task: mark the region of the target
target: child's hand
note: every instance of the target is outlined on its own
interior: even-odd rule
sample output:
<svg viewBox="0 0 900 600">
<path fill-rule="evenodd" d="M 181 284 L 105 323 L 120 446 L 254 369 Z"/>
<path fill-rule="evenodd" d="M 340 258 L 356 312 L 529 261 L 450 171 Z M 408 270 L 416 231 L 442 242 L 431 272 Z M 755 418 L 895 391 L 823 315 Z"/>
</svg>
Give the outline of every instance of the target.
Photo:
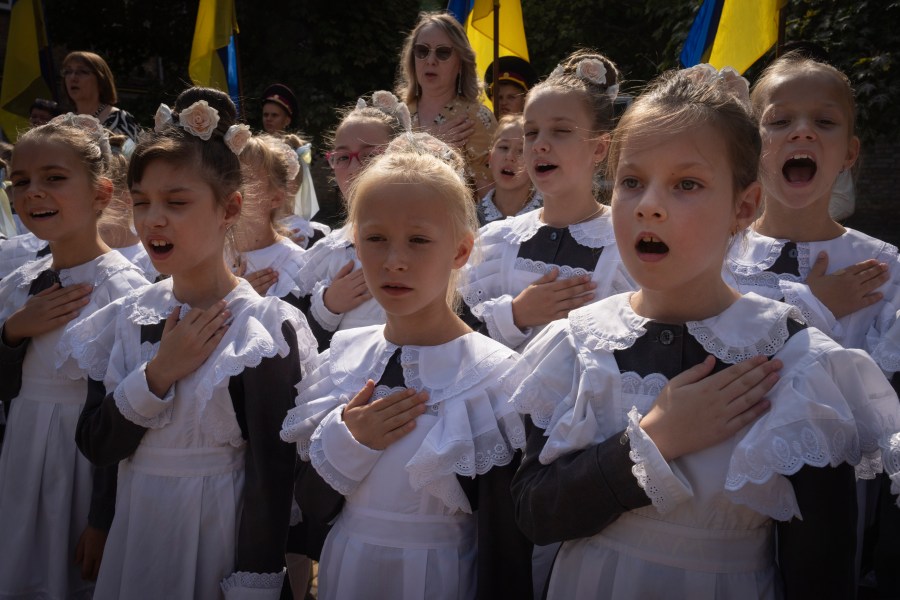
<svg viewBox="0 0 900 600">
<path fill-rule="evenodd" d="M 512 302 L 512 308 L 514 324 L 520 329 L 547 324 L 554 320 L 565 318 L 569 312 L 586 304 L 593 300 L 596 295 L 590 291 L 596 288 L 596 283 L 591 280 L 591 275 L 586 275 L 558 280 L 559 269 L 555 267 L 520 293 Z"/>
<path fill-rule="evenodd" d="M 715 362 L 714 357 L 708 356 L 704 361 L 673 378 L 663 389 L 650 410 L 640 423 L 641 427 L 654 442 L 662 455 L 668 461 L 710 447 L 728 438 L 758 418 L 771 405 L 764 397 L 778 381 L 777 371 L 783 366 L 780 360 L 767 360 L 765 356 L 758 356 L 731 366 L 711 376 Z"/>
<path fill-rule="evenodd" d="M 839 270 L 829 275 L 825 274 L 828 263 L 827 252 L 820 252 L 807 278 L 806 282 L 812 292 L 831 312 L 838 319 L 876 303 L 883 298 L 883 293 L 874 291 L 888 281 L 889 277 L 887 264 L 870 259 Z"/>
<path fill-rule="evenodd" d="M 174 308 L 165 323 L 158 353 L 147 365 L 146 376 L 149 388 L 157 396 L 162 398 L 174 383 L 193 372 L 203 364 L 220 342 L 229 326 L 226 322 L 231 315 L 222 299 L 207 310 L 193 309 L 180 318 L 181 306 Z"/>
<path fill-rule="evenodd" d="M 474 122 L 467 115 L 463 114 L 455 118 L 448 120 L 441 124 L 432 126 L 429 131 L 433 135 L 449 145 L 458 149 L 463 147 L 474 132 L 475 127 Z"/>
<path fill-rule="evenodd" d="M 324 305 L 331 313 L 342 314 L 359 306 L 371 298 L 361 269 L 354 270 L 354 262 L 350 261 L 339 270 L 331 284 L 326 290 L 323 297 Z"/>
<path fill-rule="evenodd" d="M 107 538 L 107 532 L 97 528 L 88 525 L 81 535 L 77 544 L 74 564 L 81 564 L 81 576 L 83 580 L 94 581 L 97 579 L 105 545 Z"/>
<path fill-rule="evenodd" d="M 265 268 L 242 276 L 253 288 L 260 296 L 265 296 L 268 290 L 277 282 L 279 277 L 278 272 L 271 268 Z"/>
<path fill-rule="evenodd" d="M 370 379 L 364 387 L 344 408 L 342 418 L 353 437 L 360 443 L 374 450 L 383 450 L 413 430 L 416 418 L 425 412 L 425 403 L 428 397 L 427 392 L 420 392 L 410 389 L 399 391 L 369 403 L 375 388 L 375 383 Z"/>
<path fill-rule="evenodd" d="M 29 298 L 26 303 L 6 320 L 3 330 L 3 339 L 6 344 L 14 346 L 27 339 L 52 331 L 74 319 L 83 307 L 89 303 L 93 286 L 85 284 L 62 288 L 58 283 Z"/>
</svg>

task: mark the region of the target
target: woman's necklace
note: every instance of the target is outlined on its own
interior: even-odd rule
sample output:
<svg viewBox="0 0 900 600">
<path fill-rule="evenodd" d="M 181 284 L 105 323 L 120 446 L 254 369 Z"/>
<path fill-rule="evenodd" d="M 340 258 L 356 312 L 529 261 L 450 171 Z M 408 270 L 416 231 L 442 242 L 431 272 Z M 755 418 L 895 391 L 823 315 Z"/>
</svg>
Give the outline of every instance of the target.
<svg viewBox="0 0 900 600">
<path fill-rule="evenodd" d="M 91 115 L 95 118 L 99 118 L 100 114 L 108 107 L 108 105 L 104 103 L 100 103 L 98 107 L 94 113 Z"/>
</svg>

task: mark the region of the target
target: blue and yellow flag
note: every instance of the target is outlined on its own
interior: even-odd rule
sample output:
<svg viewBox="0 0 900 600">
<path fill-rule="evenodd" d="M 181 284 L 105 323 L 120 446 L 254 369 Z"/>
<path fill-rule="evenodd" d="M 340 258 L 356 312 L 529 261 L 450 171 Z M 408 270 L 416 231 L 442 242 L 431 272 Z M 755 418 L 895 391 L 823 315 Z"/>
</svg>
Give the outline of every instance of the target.
<svg viewBox="0 0 900 600">
<path fill-rule="evenodd" d="M 214 88 L 227 92 L 235 103 L 240 115 L 240 90 L 238 76 L 237 57 L 234 34 L 239 33 L 234 4 L 234 0 L 200 0 L 189 65 L 189 75 L 195 85 Z"/>
<path fill-rule="evenodd" d="M 729 65 L 742 74 L 777 42 L 778 32 L 779 10 L 785 5 L 785 0 L 704 0 L 696 17 L 682 51 L 680 59 L 683 66 L 688 67 L 706 61 L 718 69 Z"/>
<path fill-rule="evenodd" d="M 9 31 L 0 92 L 0 126 L 8 139 L 15 142 L 19 131 L 27 129 L 30 125 L 27 117 L 32 103 L 37 98 L 53 99 L 50 71 L 50 55 L 43 14 L 42 4 L 40 0 L 14 0 L 10 14 Z"/>
<path fill-rule="evenodd" d="M 487 68 L 494 60 L 493 50 L 494 12 L 492 0 L 451 0 L 448 4 L 447 10 L 455 16 L 458 21 L 464 25 L 470 43 L 476 55 L 476 69 L 479 77 L 483 77 Z M 517 56 L 527 61 L 529 57 L 520 0 L 500 0 L 499 45 L 499 56 Z M 486 98 L 484 102 L 490 106 Z"/>
</svg>

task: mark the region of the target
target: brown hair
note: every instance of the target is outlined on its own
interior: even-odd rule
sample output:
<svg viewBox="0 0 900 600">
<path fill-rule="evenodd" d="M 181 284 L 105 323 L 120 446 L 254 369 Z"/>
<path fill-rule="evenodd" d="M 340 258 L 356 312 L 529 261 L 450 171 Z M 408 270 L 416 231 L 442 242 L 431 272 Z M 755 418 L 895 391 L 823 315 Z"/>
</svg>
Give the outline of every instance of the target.
<svg viewBox="0 0 900 600">
<path fill-rule="evenodd" d="M 691 69 L 667 71 L 650 83 L 647 89 L 626 111 L 612 135 L 608 157 L 608 180 L 614 181 L 623 146 L 631 140 L 648 138 L 662 133 L 671 134 L 683 132 L 708 124 L 721 134 L 725 142 L 732 171 L 734 192 L 742 190 L 757 180 L 761 148 L 761 141 L 757 123 L 750 114 L 747 107 L 730 92 L 721 78 L 699 79 Z"/>
<path fill-rule="evenodd" d="M 64 59 L 62 64 L 64 68 L 72 62 L 79 62 L 83 64 L 96 76 L 98 83 L 99 101 L 104 104 L 115 105 L 118 100 L 114 77 L 106 61 L 100 56 L 92 52 L 84 51 L 75 51 L 69 53 Z M 72 102 L 71 97 L 68 97 L 68 92 L 66 92 L 69 101 Z"/>
<path fill-rule="evenodd" d="M 598 134 L 609 132 L 614 124 L 613 106 L 615 95 L 610 93 L 610 87 L 619 85 L 621 76 L 615 64 L 605 56 L 589 49 L 580 49 L 562 61 L 548 77 L 530 90 L 526 98 L 526 104 L 544 90 L 555 89 L 570 91 L 580 94 L 584 100 L 586 109 L 591 117 L 593 131 Z M 578 75 L 579 64 L 586 60 L 596 60 L 602 63 L 606 71 L 603 83 L 595 82 Z"/>
<path fill-rule="evenodd" d="M 149 131 L 143 135 L 132 155 L 127 176 L 127 184 L 129 188 L 141 180 L 148 165 L 157 160 L 162 160 L 174 165 L 189 165 L 197 169 L 201 177 L 212 189 L 216 198 L 221 202 L 240 189 L 242 178 L 240 160 L 224 142 L 224 134 L 230 126 L 236 122 L 236 109 L 228 95 L 216 89 L 193 87 L 182 92 L 176 100 L 173 114 L 173 118 L 177 124 L 178 112 L 203 99 L 219 112 L 219 122 L 210 139 L 205 141 L 175 124 L 168 125 L 161 132 Z"/>
<path fill-rule="evenodd" d="M 470 44 L 464 29 L 456 19 L 449 13 L 441 11 L 439 12 L 421 12 L 413 30 L 408 34 L 400 54 L 397 83 L 395 87 L 397 96 L 408 104 L 414 102 L 418 94 L 418 84 L 415 73 L 415 58 L 413 54 L 413 47 L 421 30 L 427 26 L 433 25 L 441 29 L 448 36 L 460 62 L 460 86 L 464 98 L 471 102 L 477 101 L 481 92 L 482 85 L 478 77 L 475 59 L 475 53 Z"/>
<path fill-rule="evenodd" d="M 783 55 L 766 67 L 755 83 L 751 95 L 751 104 L 753 113 L 756 118 L 760 120 L 772 89 L 779 80 L 786 78 L 793 74 L 800 73 L 820 72 L 831 76 L 842 92 L 847 104 L 849 123 L 849 135 L 853 137 L 855 130 L 856 107 L 854 90 L 850 81 L 846 74 L 828 63 L 816 60 L 801 50 L 794 50 Z"/>
</svg>

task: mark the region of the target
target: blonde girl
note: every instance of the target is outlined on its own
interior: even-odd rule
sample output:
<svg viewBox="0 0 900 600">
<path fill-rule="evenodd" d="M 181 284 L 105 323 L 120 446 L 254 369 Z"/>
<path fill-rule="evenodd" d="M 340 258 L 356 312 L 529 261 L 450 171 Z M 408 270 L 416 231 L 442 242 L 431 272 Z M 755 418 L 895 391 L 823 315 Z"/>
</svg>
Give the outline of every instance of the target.
<svg viewBox="0 0 900 600">
<path fill-rule="evenodd" d="M 422 146 L 436 148 L 442 157 L 451 151 L 442 142 L 400 139 L 397 152 L 390 149 L 362 173 L 352 189 L 349 222 L 368 285 L 387 316 L 386 324 L 339 331 L 299 390 L 296 407 L 289 413 L 282 430 L 283 439 L 297 442 L 302 459 L 310 462 L 326 482 L 346 498 L 325 543 L 319 569 L 319 598 L 465 599 L 530 593 L 530 548 L 514 527 L 508 489 L 508 468 L 525 437 L 521 421 L 508 404 L 497 378 L 507 369 L 520 375 L 516 353 L 471 330 L 453 311 L 454 275 L 469 259 L 474 241 L 476 214 L 461 174 Z"/>
<path fill-rule="evenodd" d="M 505 115 L 501 118 L 495 131 L 489 158 L 494 187 L 478 204 L 478 217 L 480 226 L 498 220 L 532 211 L 542 206 L 542 197 L 535 193 L 524 165 L 523 148 L 524 139 L 523 118 L 521 114 Z"/>
<path fill-rule="evenodd" d="M 65 329 L 81 322 L 107 304 L 146 284 L 138 269 L 102 241 L 97 228 L 114 190 L 108 172 L 110 154 L 107 134 L 93 117 L 67 114 L 24 134 L 16 145 L 11 164 L 12 197 L 19 217 L 36 237 L 48 243 L 49 254 L 28 262 L 3 279 L 0 289 L 0 398 L 8 415 L 0 465 L 0 598 L 57 598 L 90 597 L 112 516 L 110 472 L 94 468 L 78 452 L 74 443 L 76 424 L 89 387 L 82 373 L 57 369 L 69 353 L 60 341 Z"/>
</svg>

